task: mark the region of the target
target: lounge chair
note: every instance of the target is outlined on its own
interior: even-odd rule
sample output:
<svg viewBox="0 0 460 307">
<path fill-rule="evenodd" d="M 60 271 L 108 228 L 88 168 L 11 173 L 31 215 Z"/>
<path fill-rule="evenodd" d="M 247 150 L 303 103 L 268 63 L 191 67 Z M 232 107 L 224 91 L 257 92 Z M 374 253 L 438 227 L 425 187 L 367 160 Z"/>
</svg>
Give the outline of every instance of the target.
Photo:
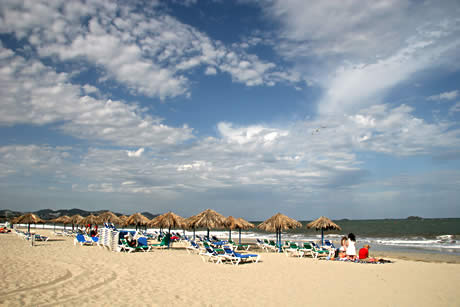
<svg viewBox="0 0 460 307">
<path fill-rule="evenodd" d="M 223 255 L 218 253 L 210 247 L 208 247 L 204 249 L 206 250 L 200 252 L 199 254 L 204 262 L 213 262 L 219 264 L 217 263 L 222 263 L 223 257 Z"/>
<path fill-rule="evenodd" d="M 246 250 L 246 251 L 249 250 L 250 246 L 249 244 L 236 244 L 234 241 L 230 240 L 227 242 L 236 248 L 234 249 L 238 249 L 238 248 Z"/>
<path fill-rule="evenodd" d="M 165 235 L 162 239 L 160 243 L 158 244 L 152 244 L 148 245 L 151 247 L 162 248 L 168 248 L 170 243 L 170 237 L 169 235 Z"/>
<path fill-rule="evenodd" d="M 93 236 L 95 237 L 90 237 L 90 238 L 93 242 L 94 243 L 98 245 L 99 247 L 99 237 Z"/>
<path fill-rule="evenodd" d="M 288 256 L 303 257 L 304 255 L 304 254 L 303 250 L 299 247 L 297 243 L 293 242 L 291 242 L 288 248 L 284 248 L 285 255 Z"/>
<path fill-rule="evenodd" d="M 269 250 L 277 252 L 279 249 L 279 248 L 276 244 L 274 240 L 270 240 L 268 245 L 267 246 L 267 250 Z"/>
<path fill-rule="evenodd" d="M 190 245 L 186 247 L 186 249 L 189 254 L 192 253 L 199 253 L 201 249 L 199 245 L 194 241 L 190 241 Z"/>
<path fill-rule="evenodd" d="M 303 245 L 300 249 L 303 253 L 305 255 L 309 255 L 313 258 L 315 257 L 313 251 L 313 247 L 310 243 L 306 242 L 305 241 Z"/>
<path fill-rule="evenodd" d="M 336 249 L 333 243 L 329 240 L 324 240 L 324 243 L 323 248 L 332 249 L 336 250 L 334 249 Z"/>
<path fill-rule="evenodd" d="M 85 238 L 86 237 L 82 234 L 78 234 L 75 238 L 74 240 L 74 244 L 75 246 L 78 242 L 81 246 L 86 245 L 93 245 L 93 240 Z"/>
<path fill-rule="evenodd" d="M 319 256 L 326 257 L 330 257 L 334 254 L 334 250 L 330 249 L 332 250 L 323 249 L 319 248 L 316 244 L 314 245 L 312 245 L 312 253 L 314 258 L 318 258 Z"/>
<path fill-rule="evenodd" d="M 138 243 L 139 244 L 135 247 L 137 251 L 138 250 L 141 250 L 145 252 L 146 252 L 150 251 L 152 247 L 148 245 L 146 237 L 139 237 L 137 241 Z"/>
<path fill-rule="evenodd" d="M 224 247 L 225 255 L 226 255 L 228 260 L 230 260 L 233 264 L 238 265 L 239 263 L 248 262 L 248 261 L 256 263 L 260 260 L 260 255 L 254 254 L 243 254 L 236 252 L 228 247 L 226 246 Z"/>
<path fill-rule="evenodd" d="M 119 246 L 121 251 L 125 251 L 129 253 L 137 251 L 136 250 L 136 248 L 134 247 L 129 246 L 129 245 L 126 239 L 120 239 L 121 244 Z"/>
<path fill-rule="evenodd" d="M 259 248 L 265 249 L 264 244 L 264 242 L 258 238 L 256 238 L 256 243 Z"/>
<path fill-rule="evenodd" d="M 35 240 L 38 241 L 48 241 L 49 237 L 44 236 L 37 234 L 35 234 Z"/>
</svg>

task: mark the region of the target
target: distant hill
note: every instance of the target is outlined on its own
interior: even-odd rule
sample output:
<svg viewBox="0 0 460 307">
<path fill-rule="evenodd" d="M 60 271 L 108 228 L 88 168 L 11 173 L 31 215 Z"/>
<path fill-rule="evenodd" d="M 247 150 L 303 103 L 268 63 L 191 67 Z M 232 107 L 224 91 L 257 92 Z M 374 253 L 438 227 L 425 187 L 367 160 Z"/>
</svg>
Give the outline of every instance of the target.
<svg viewBox="0 0 460 307">
<path fill-rule="evenodd" d="M 76 208 L 71 209 L 61 209 L 57 210 L 47 209 L 42 209 L 31 213 L 35 214 L 41 218 L 45 220 L 53 219 L 64 215 L 71 216 L 78 214 L 84 217 L 90 215 L 90 214 L 97 215 L 105 211 L 110 211 L 106 210 L 88 211 Z M 29 212 L 25 212 L 13 211 L 8 209 L 0 210 L 0 222 L 22 215 Z M 153 214 L 149 212 L 142 212 L 143 215 L 150 219 L 154 218 L 159 214 Z M 113 212 L 118 216 L 122 215 L 121 213 Z"/>
<path fill-rule="evenodd" d="M 149 219 L 153 219 L 153 218 L 158 216 L 160 214 L 152 214 L 148 212 L 142 212 L 141 214 L 148 218 Z"/>
<path fill-rule="evenodd" d="M 22 215 L 22 213 L 17 211 L 13 211 L 8 209 L 3 209 L 5 210 L 0 210 L 0 221 L 4 222 L 6 220 Z"/>
</svg>

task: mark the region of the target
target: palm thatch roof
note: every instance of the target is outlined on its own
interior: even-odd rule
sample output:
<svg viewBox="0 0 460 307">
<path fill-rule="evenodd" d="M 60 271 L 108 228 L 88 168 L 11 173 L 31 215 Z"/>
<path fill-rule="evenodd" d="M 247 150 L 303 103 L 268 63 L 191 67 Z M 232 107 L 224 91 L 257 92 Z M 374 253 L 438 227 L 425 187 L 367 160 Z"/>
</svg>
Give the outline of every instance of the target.
<svg viewBox="0 0 460 307">
<path fill-rule="evenodd" d="M 93 215 L 94 214 L 90 214 L 89 216 L 83 218 L 80 223 L 84 225 L 89 224 L 99 224 L 100 222 L 99 218 L 98 217 Z"/>
<path fill-rule="evenodd" d="M 122 222 L 113 212 L 109 211 L 107 211 L 100 213 L 98 216 L 101 222 L 105 223 L 106 222 L 110 222 L 116 224 L 121 224 Z"/>
<path fill-rule="evenodd" d="M 238 218 L 237 220 L 241 223 L 241 225 L 240 229 L 250 229 L 255 227 L 255 225 L 247 221 L 242 218 Z"/>
<path fill-rule="evenodd" d="M 74 224 L 80 225 L 83 219 L 82 215 L 76 214 L 70 217 L 71 219 L 71 223 Z"/>
<path fill-rule="evenodd" d="M 124 221 L 129 218 L 127 217 L 129 216 L 124 215 L 122 215 L 118 217 L 120 220 Z"/>
<path fill-rule="evenodd" d="M 202 212 L 198 214 L 187 219 L 187 226 L 190 228 L 199 228 L 216 229 L 225 227 L 225 222 L 226 218 L 222 215 L 211 209 L 207 209 Z"/>
<path fill-rule="evenodd" d="M 166 213 L 158 216 L 152 219 L 148 225 L 151 227 L 165 228 L 169 229 L 174 228 L 182 228 L 186 226 L 185 220 L 186 219 L 182 217 L 173 213 L 174 212 L 168 212 Z"/>
<path fill-rule="evenodd" d="M 12 218 L 10 220 L 11 225 L 12 224 L 18 224 L 18 222 L 17 222 L 21 216 L 16 217 Z"/>
<path fill-rule="evenodd" d="M 50 222 L 57 223 L 67 224 L 72 223 L 72 218 L 68 216 L 64 215 L 59 217 L 58 217 L 54 219 L 50 220 Z"/>
<path fill-rule="evenodd" d="M 131 225 L 143 225 L 141 226 L 147 225 L 150 221 L 149 219 L 140 213 L 137 213 L 133 214 L 126 219 L 123 224 L 124 226 Z"/>
<path fill-rule="evenodd" d="M 37 216 L 37 215 L 30 213 L 29 213 L 16 218 L 18 219 L 14 222 L 17 224 L 33 224 L 44 223 L 45 221 Z"/>
<path fill-rule="evenodd" d="M 321 230 L 319 229 L 326 230 L 341 230 L 341 227 L 333 222 L 328 218 L 323 216 L 321 216 L 321 217 L 307 224 L 307 228 L 314 228 L 317 230 Z"/>
<path fill-rule="evenodd" d="M 232 230 L 235 229 L 248 229 L 256 227 L 251 223 L 250 223 L 245 220 L 241 218 L 234 218 L 233 216 L 229 216 L 226 220 L 225 223 L 225 227 Z"/>
<path fill-rule="evenodd" d="M 280 213 L 278 213 L 273 216 L 257 226 L 259 229 L 271 232 L 280 231 L 301 227 L 302 225 L 301 223 L 287 216 Z"/>
</svg>

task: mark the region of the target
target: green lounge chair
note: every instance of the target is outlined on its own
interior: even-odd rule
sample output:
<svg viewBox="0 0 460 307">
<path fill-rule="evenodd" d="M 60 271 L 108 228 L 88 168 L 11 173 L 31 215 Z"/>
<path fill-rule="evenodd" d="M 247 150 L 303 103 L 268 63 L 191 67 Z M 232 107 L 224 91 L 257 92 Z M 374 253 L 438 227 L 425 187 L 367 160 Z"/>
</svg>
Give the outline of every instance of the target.
<svg viewBox="0 0 460 307">
<path fill-rule="evenodd" d="M 315 258 L 315 255 L 313 251 L 313 247 L 310 243 L 306 242 L 304 242 L 303 247 L 300 248 L 300 249 L 304 254 L 305 255 L 309 255 L 313 258 Z"/>
<path fill-rule="evenodd" d="M 291 242 L 289 246 L 289 247 L 284 249 L 285 253 L 286 256 L 290 256 L 303 257 L 304 255 L 304 253 L 298 244 L 294 242 Z"/>
<path fill-rule="evenodd" d="M 246 251 L 249 250 L 250 246 L 249 244 L 237 244 L 232 240 L 230 240 L 227 242 L 235 247 L 235 250 L 239 249 L 238 248 L 246 250 Z"/>
<path fill-rule="evenodd" d="M 152 244 L 148 245 L 151 247 L 162 248 L 169 248 L 170 240 L 170 234 L 169 236 L 168 234 L 163 237 L 161 242 L 158 244 Z"/>
</svg>

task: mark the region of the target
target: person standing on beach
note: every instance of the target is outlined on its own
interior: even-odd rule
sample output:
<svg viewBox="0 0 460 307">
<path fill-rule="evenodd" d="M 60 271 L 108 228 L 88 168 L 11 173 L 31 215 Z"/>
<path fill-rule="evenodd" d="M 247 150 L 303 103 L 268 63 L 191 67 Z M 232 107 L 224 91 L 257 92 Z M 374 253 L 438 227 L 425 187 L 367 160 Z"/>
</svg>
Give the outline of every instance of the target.
<svg viewBox="0 0 460 307">
<path fill-rule="evenodd" d="M 356 260 L 356 246 L 355 248 L 356 239 L 355 235 L 352 233 L 351 232 L 348 236 L 348 246 L 346 251 L 347 259 L 352 260 L 352 261 Z"/>
</svg>

